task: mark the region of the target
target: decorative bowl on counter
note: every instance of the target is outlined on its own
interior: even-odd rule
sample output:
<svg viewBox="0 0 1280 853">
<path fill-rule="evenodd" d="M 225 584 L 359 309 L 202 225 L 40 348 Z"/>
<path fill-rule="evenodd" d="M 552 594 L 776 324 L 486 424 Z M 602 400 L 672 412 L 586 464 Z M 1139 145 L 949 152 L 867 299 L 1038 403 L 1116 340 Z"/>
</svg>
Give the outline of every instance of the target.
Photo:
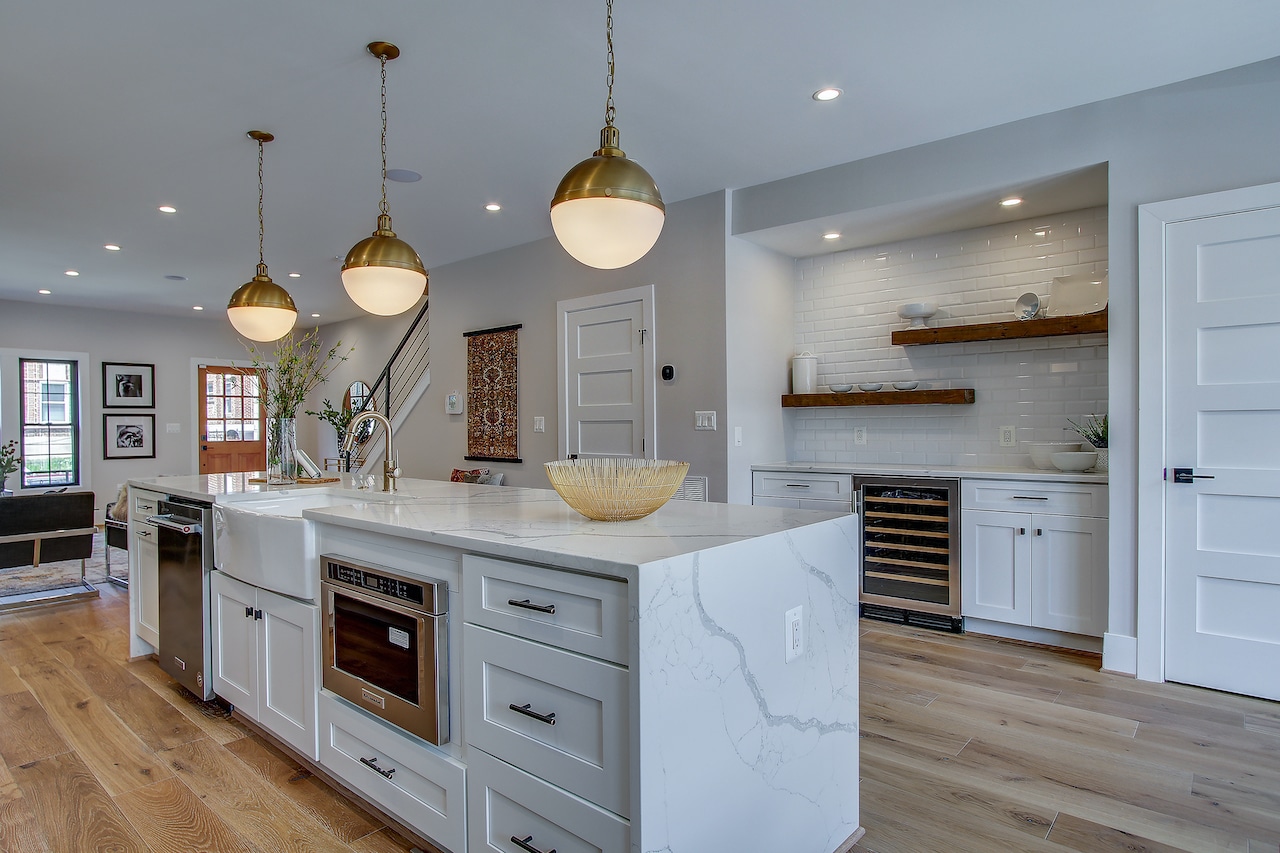
<svg viewBox="0 0 1280 853">
<path fill-rule="evenodd" d="M 844 393 L 849 392 L 853 389 L 853 384 L 829 384 L 830 391 L 837 393 Z"/>
<path fill-rule="evenodd" d="M 883 383 L 879 382 L 868 382 L 864 383 L 859 383 L 858 388 L 862 391 L 866 391 L 868 392 L 881 390 L 883 387 Z"/>
<path fill-rule="evenodd" d="M 1051 454 L 1051 460 L 1054 467 L 1063 472 L 1079 472 L 1093 468 L 1096 463 L 1098 455 L 1096 451 L 1081 451 L 1073 452 L 1065 451 Z"/>
<path fill-rule="evenodd" d="M 1074 442 L 1064 441 L 1047 441 L 1045 442 L 1028 442 L 1024 443 L 1030 455 L 1032 463 L 1036 468 L 1051 470 L 1055 467 L 1051 458 L 1052 453 L 1079 451 L 1082 443 L 1078 441 Z"/>
<path fill-rule="evenodd" d="M 909 328 L 918 329 L 927 328 L 926 320 L 935 315 L 937 311 L 936 305 L 929 303 L 910 303 L 899 306 L 898 314 L 901 318 L 911 320 Z"/>
<path fill-rule="evenodd" d="M 894 389 L 901 391 L 908 391 L 916 389 L 919 385 L 919 382 L 915 380 L 904 380 L 892 382 Z"/>
<path fill-rule="evenodd" d="M 560 497 L 571 507 L 588 518 L 601 521 L 622 521 L 643 518 L 663 506 L 681 486 L 689 468 L 689 462 L 628 458 L 588 458 L 545 462 L 547 476 Z"/>
</svg>

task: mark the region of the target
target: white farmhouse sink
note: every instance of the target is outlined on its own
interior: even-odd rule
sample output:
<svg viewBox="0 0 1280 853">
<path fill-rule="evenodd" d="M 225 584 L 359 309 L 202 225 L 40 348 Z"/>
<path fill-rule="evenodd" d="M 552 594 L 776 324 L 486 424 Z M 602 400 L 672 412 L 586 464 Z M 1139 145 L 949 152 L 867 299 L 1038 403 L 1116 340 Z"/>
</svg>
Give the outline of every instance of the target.
<svg viewBox="0 0 1280 853">
<path fill-rule="evenodd" d="M 249 584 L 301 599 L 317 600 L 319 596 L 319 574 L 316 524 L 302 517 L 303 510 L 327 507 L 403 501 L 404 497 L 383 493 L 308 488 L 222 497 L 214 504 L 214 562 L 218 569 Z"/>
</svg>

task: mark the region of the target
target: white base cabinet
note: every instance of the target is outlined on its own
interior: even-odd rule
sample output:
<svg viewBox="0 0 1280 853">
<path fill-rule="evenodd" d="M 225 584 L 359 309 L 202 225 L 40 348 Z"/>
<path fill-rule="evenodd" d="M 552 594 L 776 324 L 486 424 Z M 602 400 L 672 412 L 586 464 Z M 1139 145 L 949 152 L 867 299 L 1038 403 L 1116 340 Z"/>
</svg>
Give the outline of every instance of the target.
<svg viewBox="0 0 1280 853">
<path fill-rule="evenodd" d="M 213 650 L 213 691 L 303 755 L 315 761 L 318 757 L 317 692 L 319 688 L 319 607 L 248 585 L 215 570 L 211 578 L 211 618 Z"/>
<path fill-rule="evenodd" d="M 962 560 L 961 583 L 962 615 L 969 617 L 1097 637 L 1106 632 L 1108 564 L 1105 486 L 1088 484 L 1030 484 L 1011 482 L 965 481 L 962 491 Z M 1072 514 L 1083 511 L 1101 516 Z"/>
<path fill-rule="evenodd" d="M 145 520 L 158 513 L 158 502 L 164 495 L 131 488 L 129 496 L 128 534 L 129 538 L 130 585 L 129 592 L 132 627 L 131 640 L 131 655 L 137 656 L 154 652 L 159 643 L 158 548 L 156 527 Z"/>
<path fill-rule="evenodd" d="M 852 508 L 852 476 L 847 474 L 823 473 L 798 473 L 754 471 L 752 482 L 752 504 L 758 506 L 809 509 L 837 512 L 850 512 Z"/>
</svg>

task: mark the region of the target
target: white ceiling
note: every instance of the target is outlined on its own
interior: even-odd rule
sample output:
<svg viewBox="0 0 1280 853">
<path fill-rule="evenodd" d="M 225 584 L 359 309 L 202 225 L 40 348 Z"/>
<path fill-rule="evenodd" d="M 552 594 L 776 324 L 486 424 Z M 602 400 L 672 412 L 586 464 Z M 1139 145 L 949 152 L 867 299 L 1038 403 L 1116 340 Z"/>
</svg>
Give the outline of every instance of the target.
<svg viewBox="0 0 1280 853">
<path fill-rule="evenodd" d="M 549 199 L 562 173 L 597 147 L 604 97 L 603 0 L 380 0 L 369 5 L 343 0 L 123 0 L 43 0 L 5 4 L 0 39 L 0 298 L 185 315 L 201 303 L 210 322 L 225 322 L 222 309 L 233 290 L 253 275 L 257 259 L 257 149 L 243 134 L 256 127 L 277 135 L 266 149 L 266 260 L 273 278 L 291 291 L 305 320 L 314 311 L 327 323 L 358 314 L 338 283 L 339 257 L 373 229 L 379 197 L 379 65 L 363 48 L 375 39 L 394 41 L 404 54 L 389 64 L 389 166 L 421 172 L 420 183 L 388 185 L 394 225 L 430 268 L 549 236 Z M 751 185 L 1275 56 L 1280 7 L 1274 0 L 1080 0 L 1074 3 L 836 0 L 784 3 L 773 0 L 616 0 L 617 118 L 624 150 L 652 173 L 668 202 Z M 827 84 L 845 89 L 844 98 L 820 105 L 809 94 Z M 180 210 L 168 217 L 155 209 L 168 202 Z M 492 200 L 504 205 L 497 215 L 482 210 Z"/>
</svg>

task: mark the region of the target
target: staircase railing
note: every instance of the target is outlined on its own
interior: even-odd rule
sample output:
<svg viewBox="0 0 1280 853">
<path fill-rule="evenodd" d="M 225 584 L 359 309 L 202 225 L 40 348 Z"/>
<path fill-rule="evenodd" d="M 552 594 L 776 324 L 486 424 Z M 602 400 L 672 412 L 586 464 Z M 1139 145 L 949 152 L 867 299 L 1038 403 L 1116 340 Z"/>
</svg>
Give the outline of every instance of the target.
<svg viewBox="0 0 1280 853">
<path fill-rule="evenodd" d="M 395 425 L 399 424 L 422 393 L 422 380 L 429 375 L 430 366 L 428 300 L 423 305 L 373 383 L 361 410 L 376 406 Z M 344 467 L 350 470 L 350 458 L 344 458 Z M 361 453 L 368 459 L 374 455 Z"/>
</svg>

